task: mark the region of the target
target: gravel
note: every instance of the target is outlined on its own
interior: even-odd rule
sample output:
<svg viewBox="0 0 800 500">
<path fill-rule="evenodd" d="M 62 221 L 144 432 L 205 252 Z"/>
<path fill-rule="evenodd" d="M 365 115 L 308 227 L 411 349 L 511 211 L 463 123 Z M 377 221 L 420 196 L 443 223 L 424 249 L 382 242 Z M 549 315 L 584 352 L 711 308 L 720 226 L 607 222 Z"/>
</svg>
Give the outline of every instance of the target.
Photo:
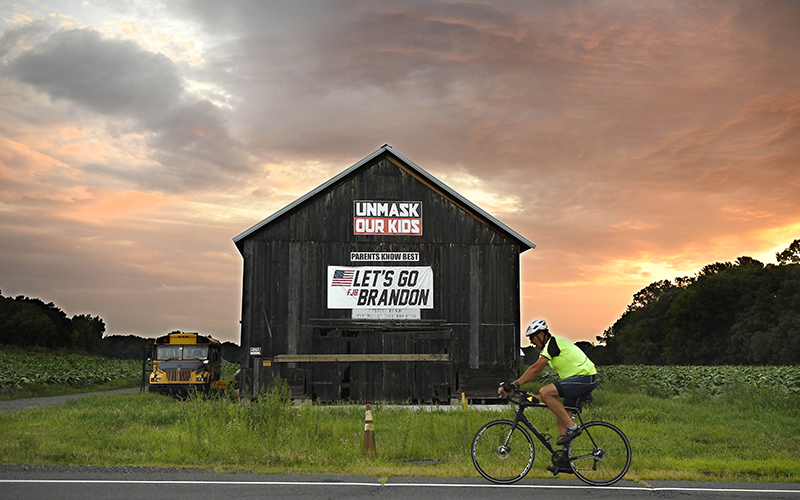
<svg viewBox="0 0 800 500">
<path fill-rule="evenodd" d="M 50 406 L 63 404 L 95 394 L 112 393 L 127 393 L 138 392 L 140 388 L 130 388 L 111 391 L 77 394 L 58 396 L 34 398 L 27 398 L 3 401 L 0 401 L 0 412 L 10 411 L 14 411 L 28 408 Z"/>
</svg>

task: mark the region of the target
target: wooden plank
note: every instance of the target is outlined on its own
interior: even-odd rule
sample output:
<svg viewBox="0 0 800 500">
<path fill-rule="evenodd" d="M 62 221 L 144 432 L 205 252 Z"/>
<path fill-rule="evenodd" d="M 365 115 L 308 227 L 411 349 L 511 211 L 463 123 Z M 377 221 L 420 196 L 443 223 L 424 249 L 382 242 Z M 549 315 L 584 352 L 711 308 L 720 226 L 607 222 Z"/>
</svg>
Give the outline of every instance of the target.
<svg viewBox="0 0 800 500">
<path fill-rule="evenodd" d="M 470 293 L 469 306 L 470 336 L 469 367 L 472 369 L 478 369 L 480 365 L 480 359 L 479 355 L 480 351 L 481 333 L 480 325 L 481 299 L 481 292 L 480 266 L 479 253 L 480 249 L 477 245 L 470 248 L 470 278 L 469 289 Z"/>
<path fill-rule="evenodd" d="M 287 352 L 294 355 L 297 351 L 297 346 L 299 342 L 300 320 L 300 293 L 298 281 L 290 277 L 302 276 L 300 267 L 301 265 L 300 242 L 289 242 L 289 262 L 288 297 L 288 315 L 286 327 L 287 331 Z"/>
<path fill-rule="evenodd" d="M 316 328 L 346 328 L 352 330 L 362 330 L 401 331 L 408 330 L 431 331 L 439 331 L 446 325 L 445 320 L 355 320 L 348 318 L 313 318 L 308 320 L 309 324 Z M 350 314 L 349 310 L 346 314 Z"/>
<path fill-rule="evenodd" d="M 449 354 L 285 354 L 275 356 L 272 361 L 276 363 L 315 362 L 341 362 L 345 363 L 358 362 L 414 362 L 418 361 L 433 362 L 449 362 Z"/>
</svg>

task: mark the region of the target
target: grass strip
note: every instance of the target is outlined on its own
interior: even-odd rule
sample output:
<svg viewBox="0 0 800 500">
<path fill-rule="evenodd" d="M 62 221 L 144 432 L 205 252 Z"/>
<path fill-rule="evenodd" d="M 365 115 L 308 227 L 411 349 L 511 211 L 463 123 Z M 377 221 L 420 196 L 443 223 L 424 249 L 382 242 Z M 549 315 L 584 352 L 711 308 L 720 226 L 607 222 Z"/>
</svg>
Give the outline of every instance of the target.
<svg viewBox="0 0 800 500">
<path fill-rule="evenodd" d="M 225 471 L 351 474 L 382 477 L 401 476 L 477 477 L 466 445 L 484 423 L 497 418 L 513 418 L 513 410 L 485 411 L 471 407 L 466 410 L 416 409 L 378 404 L 372 405 L 378 455 L 373 458 L 363 454 L 364 409 L 362 405 L 293 405 L 277 390 L 247 404 L 224 397 L 181 400 L 150 394 L 106 394 L 92 396 L 61 406 L 0 413 L 0 424 L 4 437 L 0 442 L 0 455 L 3 463 L 115 466 L 195 467 Z M 628 435 L 634 452 L 632 466 L 626 478 L 637 481 L 664 480 L 730 480 L 800 482 L 800 402 L 797 395 L 731 386 L 716 395 L 685 392 L 676 397 L 657 397 L 628 384 L 611 382 L 595 391 L 595 401 L 584 410 L 585 420 L 604 420 L 614 423 Z M 546 409 L 531 409 L 526 413 L 539 429 L 556 436 L 555 419 Z M 544 469 L 550 460 L 537 442 L 535 466 L 527 477 L 553 477 Z"/>
</svg>

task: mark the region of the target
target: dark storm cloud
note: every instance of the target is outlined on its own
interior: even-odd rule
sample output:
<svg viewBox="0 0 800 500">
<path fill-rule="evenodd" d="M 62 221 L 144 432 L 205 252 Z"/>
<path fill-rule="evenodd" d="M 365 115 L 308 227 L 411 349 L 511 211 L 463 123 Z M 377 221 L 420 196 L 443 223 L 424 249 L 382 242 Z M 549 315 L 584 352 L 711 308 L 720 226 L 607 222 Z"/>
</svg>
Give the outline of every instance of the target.
<svg viewBox="0 0 800 500">
<path fill-rule="evenodd" d="M 360 4 L 327 2 L 316 10 L 308 3 L 243 2 L 234 4 L 192 2 L 184 6 L 186 15 L 203 23 L 224 41 L 207 54 L 210 75 L 236 90 L 248 106 L 238 111 L 254 149 L 262 156 L 292 157 L 313 155 L 321 161 L 343 163 L 354 159 L 353 151 L 369 151 L 386 142 L 416 144 L 428 154 L 452 161 L 455 151 L 481 152 L 502 141 L 503 133 L 524 120 L 527 112 L 516 105 L 524 87 L 540 90 L 527 94 L 547 102 L 539 83 L 549 62 L 546 54 L 539 56 L 534 38 L 517 41 L 514 37 L 524 37 L 523 27 L 514 21 L 515 11 L 482 4 L 437 4 L 406 2 Z M 539 79 L 526 78 L 516 57 L 542 65 Z M 488 117 L 510 111 L 521 111 L 518 116 Z"/>
<path fill-rule="evenodd" d="M 229 134 L 222 112 L 208 101 L 191 97 L 185 90 L 182 77 L 176 65 L 166 56 L 146 51 L 132 41 L 108 39 L 91 30 L 70 30 L 56 32 L 10 60 L 6 70 L 7 74 L 47 94 L 55 101 L 63 100 L 118 121 L 117 125 L 109 123 L 109 130 L 122 134 L 131 133 L 146 134 L 152 162 L 151 167 L 117 165 L 87 166 L 86 170 L 133 182 L 146 189 L 174 192 L 228 184 L 236 174 L 248 171 L 248 164 L 239 144 Z"/>
<path fill-rule="evenodd" d="M 173 63 L 166 56 L 147 52 L 132 41 L 116 40 L 103 40 L 97 32 L 86 30 L 69 30 L 55 33 L 42 44 L 20 55 L 10 65 L 10 74 L 57 99 L 67 99 L 99 113 L 133 116 L 145 122 L 155 120 L 179 100 L 182 90 L 181 79 Z"/>
<path fill-rule="evenodd" d="M 800 10 L 790 2 L 698 4 L 694 2 L 633 3 L 541 2 L 427 2 L 327 3 L 324 11 L 310 12 L 310 3 L 259 2 L 186 4 L 186 13 L 229 38 L 209 59 L 220 77 L 235 84 L 250 105 L 239 114 L 248 127 L 253 151 L 284 158 L 311 157 L 342 165 L 388 141 L 424 167 L 445 173 L 463 170 L 482 179 L 488 188 L 520 196 L 525 235 L 550 230 L 566 244 L 575 245 L 576 230 L 585 240 L 606 241 L 605 249 L 627 244 L 631 252 L 650 252 L 653 246 L 691 244 L 700 232 L 729 232 L 742 221 L 727 209 L 745 199 L 767 213 L 785 213 L 792 196 L 772 199 L 764 195 L 779 185 L 783 191 L 798 191 L 786 169 L 785 157 L 792 151 L 778 146 L 780 139 L 796 140 L 797 116 L 787 111 L 797 99 L 797 79 L 785 73 L 799 64 Z M 708 224 L 697 230 L 685 227 L 697 212 Z M 234 83 L 247 71 L 247 83 Z"/>
</svg>

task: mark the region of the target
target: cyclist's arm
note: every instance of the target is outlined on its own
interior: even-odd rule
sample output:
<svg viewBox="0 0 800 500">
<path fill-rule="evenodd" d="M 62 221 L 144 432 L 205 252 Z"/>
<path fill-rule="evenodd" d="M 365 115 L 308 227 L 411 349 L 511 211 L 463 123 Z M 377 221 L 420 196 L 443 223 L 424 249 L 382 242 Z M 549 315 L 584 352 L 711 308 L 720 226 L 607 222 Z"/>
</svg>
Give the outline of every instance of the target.
<svg viewBox="0 0 800 500">
<path fill-rule="evenodd" d="M 544 369 L 547 365 L 549 361 L 548 357 L 540 356 L 537 361 L 528 368 L 517 380 L 515 385 L 520 386 L 530 381 L 535 379 Z"/>
</svg>

